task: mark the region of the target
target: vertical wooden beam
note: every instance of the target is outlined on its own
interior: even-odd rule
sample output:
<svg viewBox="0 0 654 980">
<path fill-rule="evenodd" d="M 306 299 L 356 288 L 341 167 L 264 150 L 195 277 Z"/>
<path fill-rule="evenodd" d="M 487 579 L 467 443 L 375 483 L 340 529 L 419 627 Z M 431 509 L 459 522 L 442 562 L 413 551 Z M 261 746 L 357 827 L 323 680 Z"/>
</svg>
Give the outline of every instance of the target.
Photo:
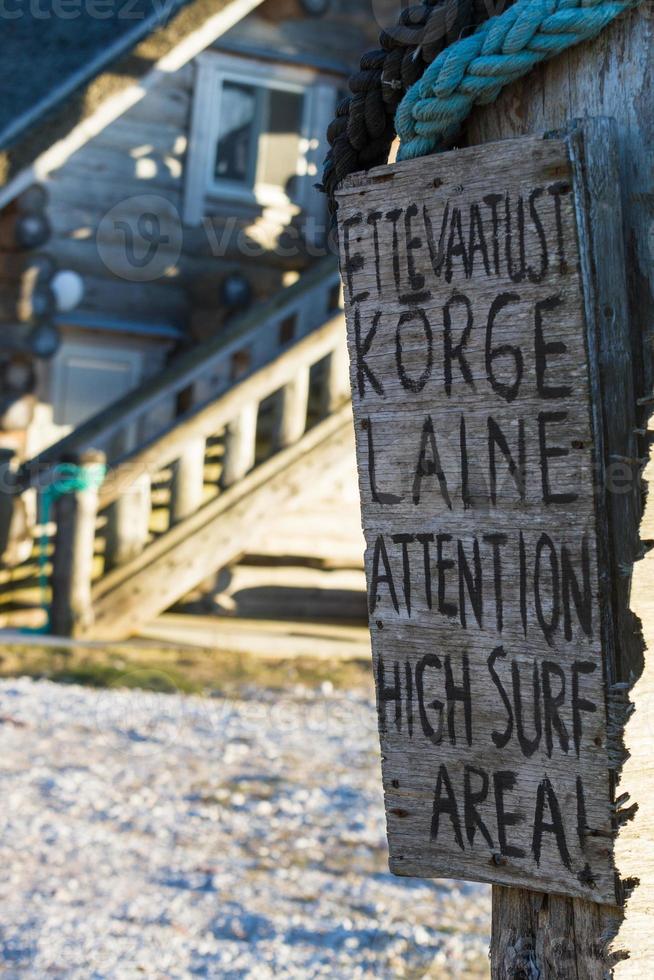
<svg viewBox="0 0 654 980">
<path fill-rule="evenodd" d="M 188 440 L 183 452 L 173 466 L 173 475 L 171 493 L 171 524 L 178 523 L 200 508 L 203 501 L 205 456 L 206 450 L 206 441 L 204 437 L 197 437 Z"/>
<path fill-rule="evenodd" d="M 91 483 L 82 489 L 63 493 L 56 499 L 54 512 L 56 523 L 53 559 L 52 579 L 51 632 L 61 636 L 74 636 L 78 629 L 86 628 L 93 620 L 93 612 L 91 591 L 95 542 L 96 519 L 98 506 L 98 486 Z M 85 467 L 104 465 L 105 455 L 95 450 L 90 450 L 71 460 L 83 472 Z"/>
<path fill-rule="evenodd" d="M 151 481 L 148 473 L 143 473 L 123 492 L 109 509 L 106 539 L 105 571 L 126 563 L 138 555 L 143 549 L 148 541 L 151 510 Z"/>
<path fill-rule="evenodd" d="M 19 493 L 14 465 L 15 453 L 13 449 L 3 447 L 0 451 L 0 562 L 7 567 L 15 567 L 28 560 L 33 548 L 32 528 L 28 517 L 24 498 Z"/>
<path fill-rule="evenodd" d="M 12 448 L 0 448 L 0 559 L 4 556 L 10 540 L 10 536 L 13 512 L 14 496 L 14 483 L 12 467 L 12 462 L 15 454 Z"/>
<path fill-rule="evenodd" d="M 309 392 L 310 370 L 308 366 L 299 369 L 294 379 L 283 387 L 278 396 L 277 411 L 272 438 L 273 448 L 279 450 L 287 447 L 298 441 L 304 433 L 306 428 Z"/>
<path fill-rule="evenodd" d="M 349 357 L 346 344 L 344 340 L 328 357 L 323 388 L 321 395 L 321 411 L 324 416 L 328 415 L 335 411 L 349 399 L 351 395 L 349 371 Z"/>
<path fill-rule="evenodd" d="M 631 344 L 621 209 L 614 196 L 620 177 L 615 121 L 607 119 L 587 119 L 570 136 L 583 281 L 595 450 L 595 476 L 603 639 L 609 739 L 607 750 L 612 775 L 614 796 L 625 756 L 621 733 L 625 721 L 622 682 L 635 676 L 641 652 L 629 603 L 630 576 L 637 551 L 640 499 Z M 528 890 L 493 887 L 491 966 L 493 979 L 515 976 L 528 967 L 539 980 L 574 980 L 579 977 L 603 979 L 618 960 L 610 948 L 622 918 L 622 910 L 570 898 L 538 894 Z"/>
<path fill-rule="evenodd" d="M 607 187 L 607 197 L 622 202 L 624 224 L 623 247 L 627 265 L 628 299 L 633 355 L 629 366 L 646 416 L 654 405 L 654 264 L 652 256 L 654 125 L 654 19 L 646 3 L 612 23 L 594 42 L 582 44 L 534 70 L 525 79 L 509 87 L 495 104 L 476 110 L 466 127 L 465 140 L 472 145 L 524 134 L 564 128 L 571 118 L 607 115 L 616 119 L 620 178 Z M 654 846 L 654 785 L 650 775 L 654 742 L 650 736 L 654 686 L 654 671 L 645 660 L 644 671 L 632 694 L 636 711 L 626 730 L 626 741 L 631 755 L 619 786 L 641 794 L 634 821 L 622 829 L 615 846 L 621 875 L 641 879 L 628 900 L 625 918 L 613 945 L 617 952 L 616 980 L 654 976 L 654 880 L 651 857 Z M 654 562 L 648 557 L 637 564 L 632 581 L 630 561 L 625 564 L 616 583 L 625 598 L 634 592 L 633 606 L 643 619 L 645 641 L 651 651 L 654 640 L 654 607 L 651 602 Z M 629 642 L 617 665 L 632 683 L 640 674 L 642 655 L 641 635 L 623 606 L 623 639 Z M 494 947 L 502 944 L 501 924 L 509 921 L 514 909 L 521 903 L 518 895 L 509 900 L 502 889 L 494 889 Z M 599 922 L 583 935 L 599 937 L 604 931 Z M 633 526 L 624 526 L 625 544 L 631 545 Z M 557 974 L 564 977 L 588 975 L 580 963 L 578 973 Z M 612 317 L 607 318 L 605 337 L 610 338 Z M 653 537 L 645 527 L 640 529 L 642 540 Z M 578 904 L 570 900 L 573 920 Z M 639 429 L 644 432 L 647 424 L 640 419 Z M 504 976 L 496 965 L 493 976 Z M 620 537 L 620 523 L 613 526 Z M 608 923 L 609 934 L 616 929 Z"/>
<path fill-rule="evenodd" d="M 248 405 L 242 410 L 236 419 L 227 426 L 224 443 L 224 454 L 222 476 L 222 484 L 224 488 L 230 487 L 248 473 L 254 465 L 255 459 L 258 410 L 258 403 L 254 402 Z"/>
<path fill-rule="evenodd" d="M 611 958 L 607 947 L 619 923 L 618 911 L 581 899 L 572 899 L 523 889 L 493 886 L 491 969 L 493 980 L 568 980 L 606 980 L 611 970 Z"/>
</svg>

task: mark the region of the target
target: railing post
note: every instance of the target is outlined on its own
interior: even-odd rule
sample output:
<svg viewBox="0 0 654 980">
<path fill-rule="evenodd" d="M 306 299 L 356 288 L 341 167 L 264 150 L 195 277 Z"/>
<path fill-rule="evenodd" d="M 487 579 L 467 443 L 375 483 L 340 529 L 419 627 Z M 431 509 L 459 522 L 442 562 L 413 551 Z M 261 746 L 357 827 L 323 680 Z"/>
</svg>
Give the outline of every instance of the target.
<svg viewBox="0 0 654 980">
<path fill-rule="evenodd" d="M 243 408 L 237 418 L 227 426 L 224 444 L 224 455 L 222 477 L 222 488 L 228 488 L 242 478 L 255 465 L 256 435 L 258 411 L 259 404 L 255 402 Z"/>
<path fill-rule="evenodd" d="M 0 558 L 4 556 L 10 540 L 14 500 L 12 462 L 14 455 L 14 450 L 6 448 L 0 448 Z"/>
<path fill-rule="evenodd" d="M 198 437 L 188 441 L 183 452 L 174 465 L 171 495 L 171 524 L 178 523 L 199 509 L 203 500 L 206 441 L 204 437 Z"/>
<path fill-rule="evenodd" d="M 123 492 L 109 509 L 106 539 L 105 564 L 105 571 L 126 563 L 141 553 L 148 540 L 151 509 L 151 481 L 148 473 L 143 473 Z"/>
<path fill-rule="evenodd" d="M 346 344 L 344 340 L 328 356 L 323 387 L 321 394 L 321 411 L 324 416 L 329 415 L 348 400 L 351 395 L 349 372 L 349 358 Z"/>
<path fill-rule="evenodd" d="M 33 541 L 24 498 L 20 496 L 16 483 L 16 475 L 13 465 L 15 454 L 14 450 L 9 448 L 0 448 L 0 562 L 7 567 L 15 567 L 28 559 L 32 551 Z"/>
<path fill-rule="evenodd" d="M 273 446 L 275 450 L 283 449 L 297 442 L 305 432 L 306 427 L 309 392 L 310 368 L 307 366 L 299 370 L 293 380 L 285 385 L 279 394 L 272 439 Z"/>
<path fill-rule="evenodd" d="M 79 481 L 72 480 L 70 490 L 64 486 L 68 478 L 62 474 L 59 486 L 55 485 L 55 510 L 56 530 L 54 544 L 52 572 L 52 599 L 50 625 L 52 634 L 63 636 L 74 636 L 77 630 L 90 624 L 93 619 L 91 591 L 94 555 L 96 519 L 98 506 L 98 482 L 90 478 L 94 467 L 104 466 L 105 454 L 98 451 L 90 450 L 80 454 L 70 462 L 79 468 Z"/>
</svg>

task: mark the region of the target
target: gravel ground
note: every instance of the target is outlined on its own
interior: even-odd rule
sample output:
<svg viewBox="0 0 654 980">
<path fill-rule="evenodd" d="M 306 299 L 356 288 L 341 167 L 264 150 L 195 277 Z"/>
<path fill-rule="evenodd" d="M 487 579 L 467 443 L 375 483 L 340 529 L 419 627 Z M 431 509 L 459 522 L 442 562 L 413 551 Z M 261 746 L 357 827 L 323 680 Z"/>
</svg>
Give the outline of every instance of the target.
<svg viewBox="0 0 654 980">
<path fill-rule="evenodd" d="M 0 682 L 1 797 L 0 874 L 0 976 L 9 977 L 121 978 L 338 978 L 469 978 L 487 976 L 488 889 L 456 882 L 397 879 L 388 874 L 376 735 L 369 697 L 332 690 L 328 683 L 318 693 L 302 688 L 280 694 L 252 690 L 236 700 L 116 690 L 102 691 L 24 679 Z"/>
</svg>

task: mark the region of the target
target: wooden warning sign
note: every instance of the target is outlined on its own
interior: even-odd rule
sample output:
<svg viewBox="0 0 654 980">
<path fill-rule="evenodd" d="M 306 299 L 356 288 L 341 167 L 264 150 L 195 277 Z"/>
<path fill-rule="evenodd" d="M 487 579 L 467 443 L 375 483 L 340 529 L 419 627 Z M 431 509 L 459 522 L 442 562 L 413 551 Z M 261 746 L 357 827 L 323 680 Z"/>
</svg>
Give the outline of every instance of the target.
<svg viewBox="0 0 654 980">
<path fill-rule="evenodd" d="M 615 903 L 611 780 L 606 705 L 607 674 L 600 517 L 595 465 L 599 456 L 593 420 L 592 368 L 578 228 L 583 196 L 575 181 L 566 139 L 525 138 L 400 163 L 350 178 L 339 194 L 339 242 L 346 303 L 358 459 L 391 867 L 399 875 L 450 876 L 512 884 Z"/>
</svg>

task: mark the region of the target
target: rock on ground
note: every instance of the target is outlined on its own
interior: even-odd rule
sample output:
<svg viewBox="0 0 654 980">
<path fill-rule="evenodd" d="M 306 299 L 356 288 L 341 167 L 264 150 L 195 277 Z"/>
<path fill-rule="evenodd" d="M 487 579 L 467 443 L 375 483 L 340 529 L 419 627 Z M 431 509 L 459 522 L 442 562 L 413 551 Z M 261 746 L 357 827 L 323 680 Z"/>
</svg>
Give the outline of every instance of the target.
<svg viewBox="0 0 654 980">
<path fill-rule="evenodd" d="M 367 697 L 330 690 L 252 691 L 237 700 L 83 688 L 22 679 L 0 682 L 1 799 L 0 866 L 0 971 L 1 977 L 64 977 L 68 980 L 211 977 L 234 978 L 473 978 L 488 974 L 489 894 L 485 887 L 454 882 L 396 879 L 388 873 L 374 711 Z"/>
</svg>

